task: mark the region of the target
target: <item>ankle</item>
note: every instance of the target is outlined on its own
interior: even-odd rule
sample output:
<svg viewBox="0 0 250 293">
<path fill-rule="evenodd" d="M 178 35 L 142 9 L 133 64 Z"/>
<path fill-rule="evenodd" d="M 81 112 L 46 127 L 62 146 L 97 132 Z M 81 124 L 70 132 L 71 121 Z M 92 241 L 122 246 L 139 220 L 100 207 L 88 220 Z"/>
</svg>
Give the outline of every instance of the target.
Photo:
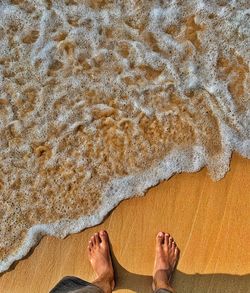
<svg viewBox="0 0 250 293">
<path fill-rule="evenodd" d="M 162 278 L 158 279 L 160 278 L 154 278 L 153 281 L 155 286 L 155 290 L 162 289 L 166 289 L 171 292 L 175 292 L 175 291 L 170 284 L 170 282 L 166 279 Z"/>
<path fill-rule="evenodd" d="M 176 292 L 175 291 L 169 284 L 165 283 L 154 283 L 155 285 L 155 291 L 159 290 L 160 289 L 165 289 L 172 293 Z"/>
<path fill-rule="evenodd" d="M 113 291 L 114 287 L 114 279 L 112 275 L 105 275 L 101 276 L 100 276 L 92 283 L 95 285 L 100 288 L 105 292 L 103 293 L 109 293 Z"/>
<path fill-rule="evenodd" d="M 92 284 L 99 288 L 105 293 L 110 293 L 112 292 L 112 288 L 110 284 L 108 283 L 99 282 L 96 282 L 92 283 Z"/>
</svg>

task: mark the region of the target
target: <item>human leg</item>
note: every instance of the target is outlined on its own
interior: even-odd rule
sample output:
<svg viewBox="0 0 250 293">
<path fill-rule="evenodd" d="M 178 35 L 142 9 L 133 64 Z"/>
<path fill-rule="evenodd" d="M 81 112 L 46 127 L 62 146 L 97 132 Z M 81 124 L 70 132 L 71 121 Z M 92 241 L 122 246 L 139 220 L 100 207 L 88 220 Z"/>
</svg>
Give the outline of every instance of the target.
<svg viewBox="0 0 250 293">
<path fill-rule="evenodd" d="M 102 231 L 98 233 L 91 237 L 89 242 L 88 249 L 88 253 L 90 262 L 95 272 L 97 277 L 93 283 L 95 285 L 101 288 L 106 293 L 112 292 L 115 286 L 114 277 L 114 272 L 110 252 L 108 233 L 106 231 Z"/>
<path fill-rule="evenodd" d="M 171 279 L 175 270 L 178 261 L 179 255 L 179 249 L 176 244 L 173 238 L 167 233 L 159 232 L 156 238 L 156 250 L 154 267 L 153 274 L 153 282 L 152 286 L 155 293 L 174 292 L 174 290 L 171 285 Z"/>
</svg>

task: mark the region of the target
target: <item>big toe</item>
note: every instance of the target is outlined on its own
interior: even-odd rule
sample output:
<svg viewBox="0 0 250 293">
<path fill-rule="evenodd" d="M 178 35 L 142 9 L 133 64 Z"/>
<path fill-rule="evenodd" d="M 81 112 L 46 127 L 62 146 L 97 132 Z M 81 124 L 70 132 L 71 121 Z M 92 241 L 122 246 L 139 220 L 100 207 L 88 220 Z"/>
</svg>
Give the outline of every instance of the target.
<svg viewBox="0 0 250 293">
<path fill-rule="evenodd" d="M 101 244 L 105 246 L 109 244 L 109 242 L 108 233 L 106 231 L 102 230 L 101 232 L 100 230 L 99 236 L 100 234 Z"/>
<path fill-rule="evenodd" d="M 164 244 L 164 232 L 159 232 L 156 237 L 156 245 L 158 246 Z"/>
</svg>

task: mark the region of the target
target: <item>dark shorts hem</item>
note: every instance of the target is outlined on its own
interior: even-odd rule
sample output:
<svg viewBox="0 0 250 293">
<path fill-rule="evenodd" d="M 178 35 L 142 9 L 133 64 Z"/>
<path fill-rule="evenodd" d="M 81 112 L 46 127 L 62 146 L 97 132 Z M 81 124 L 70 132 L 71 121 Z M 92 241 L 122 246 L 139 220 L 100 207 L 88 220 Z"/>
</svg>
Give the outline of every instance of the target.
<svg viewBox="0 0 250 293">
<path fill-rule="evenodd" d="M 73 276 L 66 276 L 58 282 L 55 286 L 49 293 L 81 293 L 88 292 L 99 293 L 103 293 L 103 290 L 100 288 L 92 284 L 77 277 Z"/>
</svg>

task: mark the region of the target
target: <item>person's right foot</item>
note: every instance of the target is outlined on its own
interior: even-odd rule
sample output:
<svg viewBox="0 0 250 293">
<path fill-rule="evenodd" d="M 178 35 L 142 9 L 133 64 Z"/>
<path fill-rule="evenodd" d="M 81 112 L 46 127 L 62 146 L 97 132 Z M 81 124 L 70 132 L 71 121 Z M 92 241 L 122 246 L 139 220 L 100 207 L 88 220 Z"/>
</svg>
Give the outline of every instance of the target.
<svg viewBox="0 0 250 293">
<path fill-rule="evenodd" d="M 156 251 L 154 267 L 153 274 L 153 282 L 152 286 L 154 290 L 161 288 L 167 289 L 173 293 L 173 289 L 171 286 L 171 279 L 176 267 L 178 261 L 179 255 L 179 249 L 176 244 L 173 238 L 168 234 L 163 232 L 159 232 L 156 238 Z"/>
</svg>

